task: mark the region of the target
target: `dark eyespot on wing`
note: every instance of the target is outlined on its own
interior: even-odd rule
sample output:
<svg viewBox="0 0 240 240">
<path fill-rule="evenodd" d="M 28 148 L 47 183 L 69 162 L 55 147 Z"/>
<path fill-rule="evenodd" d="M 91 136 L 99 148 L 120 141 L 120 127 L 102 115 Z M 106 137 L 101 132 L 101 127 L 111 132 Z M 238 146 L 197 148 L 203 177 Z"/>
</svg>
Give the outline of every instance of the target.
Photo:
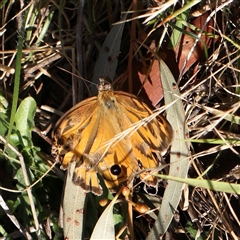
<svg viewBox="0 0 240 240">
<path fill-rule="evenodd" d="M 112 166 L 110 170 L 113 175 L 117 175 L 116 176 L 121 174 L 121 167 L 118 165 L 116 164 Z"/>
</svg>

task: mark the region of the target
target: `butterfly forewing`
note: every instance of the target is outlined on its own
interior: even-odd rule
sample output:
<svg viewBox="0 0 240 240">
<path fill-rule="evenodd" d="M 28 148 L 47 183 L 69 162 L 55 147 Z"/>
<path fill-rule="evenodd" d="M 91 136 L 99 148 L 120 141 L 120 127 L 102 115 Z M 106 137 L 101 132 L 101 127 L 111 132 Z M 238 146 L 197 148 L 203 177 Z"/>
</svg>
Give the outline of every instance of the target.
<svg viewBox="0 0 240 240">
<path fill-rule="evenodd" d="M 61 168 L 66 169 L 69 163 L 77 161 L 76 167 L 74 173 L 73 181 L 78 185 L 82 186 L 86 191 L 91 191 L 98 195 L 102 195 L 102 189 L 98 181 L 97 172 L 102 176 L 108 188 L 114 191 L 122 184 L 130 185 L 139 171 L 139 177 L 148 185 L 153 186 L 157 186 L 157 179 L 149 174 L 147 170 L 158 167 L 159 161 L 153 154 L 153 152 L 161 152 L 167 148 L 171 142 L 173 135 L 171 126 L 163 117 L 159 116 L 137 128 L 136 130 L 115 141 L 112 140 L 122 132 L 132 127 L 132 125 L 150 116 L 152 112 L 148 106 L 133 95 L 119 91 L 114 92 L 108 85 L 100 85 L 98 96 L 87 99 L 81 102 L 64 114 L 57 124 L 53 136 L 56 149 L 63 167 Z"/>
</svg>

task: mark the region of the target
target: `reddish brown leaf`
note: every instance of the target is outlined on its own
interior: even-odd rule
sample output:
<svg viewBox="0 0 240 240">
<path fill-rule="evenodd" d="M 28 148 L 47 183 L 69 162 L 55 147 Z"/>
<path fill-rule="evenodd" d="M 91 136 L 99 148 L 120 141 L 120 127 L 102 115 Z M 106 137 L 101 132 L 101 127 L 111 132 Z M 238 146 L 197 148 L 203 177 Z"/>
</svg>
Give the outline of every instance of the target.
<svg viewBox="0 0 240 240">
<path fill-rule="evenodd" d="M 194 47 L 195 40 L 194 38 L 186 34 L 184 34 L 179 42 L 178 46 L 175 49 L 176 58 L 178 63 L 179 71 L 181 72 L 182 70 L 182 75 L 187 72 L 192 65 L 196 63 L 198 64 L 204 53 L 204 46 L 202 42 L 204 42 L 206 46 L 207 50 L 216 39 L 215 39 L 206 35 L 205 33 L 209 33 L 213 34 L 214 23 L 213 19 L 210 19 L 210 20 L 206 25 L 201 36 L 202 41 L 198 41 L 198 42 L 193 50 L 194 51 L 190 50 Z M 208 11 L 207 13 L 204 14 L 195 19 L 192 23 L 197 29 L 202 29 L 209 15 Z M 190 32 L 197 36 L 200 32 L 195 32 L 187 27 L 186 31 Z M 192 55 L 188 56 L 190 51 L 192 51 Z M 186 63 L 187 57 L 189 57 L 189 58 Z"/>
<path fill-rule="evenodd" d="M 134 85 L 137 84 L 141 83 L 141 84 L 143 88 L 140 93 L 140 95 L 148 98 L 151 102 L 153 106 L 157 105 L 159 101 L 163 98 L 163 91 L 160 76 L 159 64 L 157 60 L 154 60 L 152 67 L 149 62 L 139 62 L 133 65 L 133 70 L 132 72 L 134 81 Z M 137 94 L 137 92 L 134 93 Z"/>
</svg>

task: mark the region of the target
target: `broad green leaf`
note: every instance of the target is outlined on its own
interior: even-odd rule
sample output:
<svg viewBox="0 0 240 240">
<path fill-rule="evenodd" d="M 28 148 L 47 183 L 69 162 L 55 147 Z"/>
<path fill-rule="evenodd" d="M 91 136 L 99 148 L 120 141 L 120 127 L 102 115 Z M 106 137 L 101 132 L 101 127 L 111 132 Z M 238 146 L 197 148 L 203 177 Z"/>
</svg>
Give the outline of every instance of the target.
<svg viewBox="0 0 240 240">
<path fill-rule="evenodd" d="M 26 188 L 25 178 L 24 177 L 23 172 L 21 168 L 19 168 L 16 173 L 14 177 L 14 179 L 17 179 L 18 180 L 18 184 L 17 182 L 16 187 L 19 189 L 17 190 L 22 190 Z M 30 169 L 28 169 L 28 176 L 30 179 L 34 179 L 34 175 Z M 27 202 L 30 200 L 26 200 Z"/>
<path fill-rule="evenodd" d="M 114 220 L 113 209 L 115 201 L 115 199 L 111 201 L 111 202 L 104 211 L 100 217 L 95 227 L 91 236 L 91 240 L 100 239 L 105 239 L 114 240 L 115 238 L 115 231 L 114 226 L 115 222 Z"/>
<path fill-rule="evenodd" d="M 4 97 L 0 91 L 0 113 L 6 113 L 8 108 L 8 103 L 6 99 Z"/>
<path fill-rule="evenodd" d="M 118 55 L 119 55 L 122 36 L 123 29 L 124 27 L 124 23 L 120 23 L 122 24 L 117 24 L 113 26 L 111 30 L 108 34 L 102 46 L 94 69 L 93 82 L 97 84 L 99 84 L 99 78 L 102 77 L 107 77 L 112 80 L 114 79 L 118 62 Z M 91 89 L 92 94 L 97 94 L 97 90 L 95 86 Z M 126 19 L 126 14 L 123 18 L 123 20 Z"/>
<path fill-rule="evenodd" d="M 174 139 L 172 143 L 170 159 L 170 166 L 169 175 L 179 177 L 186 177 L 187 175 L 189 164 L 188 156 L 189 154 L 189 143 L 184 141 L 187 131 L 187 127 L 185 123 L 185 114 L 182 102 L 178 88 L 175 80 L 172 74 L 167 66 L 163 61 L 164 60 L 159 59 L 160 63 L 160 71 L 162 83 L 164 90 L 164 99 L 166 105 L 172 104 L 167 110 L 167 118 L 173 129 L 174 133 Z M 166 232 L 168 227 L 172 220 L 174 214 L 177 209 L 181 196 L 182 192 L 182 188 L 183 184 L 178 182 L 168 180 L 168 186 L 165 191 L 164 194 L 161 207 L 159 211 L 159 214 L 153 227 L 148 235 L 147 240 L 153 239 L 157 239 Z"/>
<path fill-rule="evenodd" d="M 15 115 L 15 119 L 16 129 L 20 134 L 25 147 L 27 146 L 31 146 L 30 142 L 29 142 L 31 138 L 31 131 L 34 127 L 34 119 L 36 108 L 36 104 L 35 100 L 31 97 L 28 97 L 23 100 L 18 108 L 16 113 Z"/>
<path fill-rule="evenodd" d="M 74 184 L 72 180 L 74 170 L 75 166 L 75 163 L 71 163 L 68 168 L 66 175 L 66 179 L 64 188 L 63 203 L 62 207 L 63 211 L 63 227 L 64 235 L 65 239 L 82 239 L 83 227 L 84 208 L 85 204 L 86 194 L 85 190 L 81 187 Z"/>
<path fill-rule="evenodd" d="M 6 135 L 9 128 L 9 121 L 8 116 L 4 113 L 0 112 L 0 135 L 4 137 L 6 136 L 4 135 Z"/>
</svg>

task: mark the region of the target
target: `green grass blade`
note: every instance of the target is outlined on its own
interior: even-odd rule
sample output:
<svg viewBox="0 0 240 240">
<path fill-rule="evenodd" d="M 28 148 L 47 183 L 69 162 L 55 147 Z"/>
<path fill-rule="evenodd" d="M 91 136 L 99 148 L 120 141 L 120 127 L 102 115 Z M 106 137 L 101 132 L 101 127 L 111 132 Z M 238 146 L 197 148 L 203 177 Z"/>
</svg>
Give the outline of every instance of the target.
<svg viewBox="0 0 240 240">
<path fill-rule="evenodd" d="M 11 110 L 11 114 L 10 119 L 9 128 L 6 140 L 6 147 L 9 141 L 10 137 L 12 131 L 15 118 L 15 112 L 16 114 L 18 100 L 20 83 L 21 67 L 22 52 L 23 48 L 23 44 L 25 37 L 25 28 L 26 16 L 23 12 L 23 19 L 21 28 L 19 34 L 19 38 L 17 48 L 16 61 L 16 65 L 14 81 L 13 98 Z"/>
<path fill-rule="evenodd" d="M 240 184 L 236 184 L 232 183 L 215 181 L 211 180 L 203 179 L 183 178 L 180 178 L 168 175 L 157 174 L 156 176 L 157 176 L 163 179 L 176 181 L 178 182 L 185 183 L 191 186 L 195 187 L 199 187 L 210 190 L 222 192 L 234 194 L 240 194 Z"/>
</svg>

